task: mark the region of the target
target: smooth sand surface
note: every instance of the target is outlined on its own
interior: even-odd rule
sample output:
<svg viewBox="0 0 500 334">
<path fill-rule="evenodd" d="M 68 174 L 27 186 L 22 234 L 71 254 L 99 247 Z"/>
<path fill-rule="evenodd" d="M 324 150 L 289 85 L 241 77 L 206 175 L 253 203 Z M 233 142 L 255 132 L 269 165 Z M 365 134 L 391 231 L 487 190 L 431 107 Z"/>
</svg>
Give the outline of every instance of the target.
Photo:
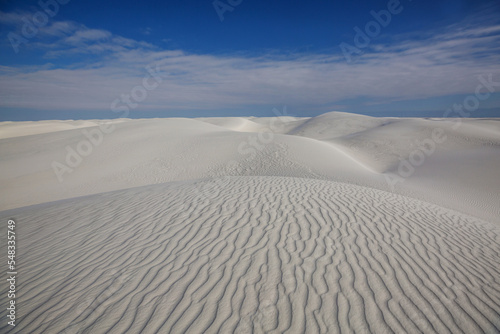
<svg viewBox="0 0 500 334">
<path fill-rule="evenodd" d="M 3 236 L 8 218 L 16 219 L 18 240 L 18 318 L 16 328 L 0 322 L 0 332 L 25 333 L 456 333 L 500 333 L 500 119 L 447 119 L 379 118 L 335 112 L 311 118 L 288 117 L 113 120 L 113 130 L 104 134 L 98 129 L 105 121 L 0 122 L 0 184 L 4 190 L 0 203 Z M 103 134 L 75 167 L 58 178 L 52 167 L 54 162 L 65 164 L 68 151 L 84 148 L 85 132 Z M 411 173 L 400 164 L 413 160 Z M 7 250 L 5 238 L 1 238 L 0 247 Z M 427 153 L 418 153 L 424 142 Z M 6 318 L 5 307 L 0 316 Z"/>
</svg>

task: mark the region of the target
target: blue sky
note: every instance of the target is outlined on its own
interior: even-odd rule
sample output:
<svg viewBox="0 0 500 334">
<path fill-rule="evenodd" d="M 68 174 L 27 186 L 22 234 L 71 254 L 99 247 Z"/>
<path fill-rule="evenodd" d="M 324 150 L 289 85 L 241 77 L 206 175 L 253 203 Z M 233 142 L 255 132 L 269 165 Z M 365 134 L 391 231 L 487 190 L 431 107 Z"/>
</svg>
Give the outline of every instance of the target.
<svg viewBox="0 0 500 334">
<path fill-rule="evenodd" d="M 132 118 L 182 116 L 186 117 L 244 115 L 273 116 L 272 109 L 287 106 L 288 113 L 300 116 L 311 116 L 334 110 L 384 116 L 442 116 L 452 105 L 463 103 L 480 85 L 480 76 L 500 83 L 500 5 L 498 1 L 469 0 L 312 1 L 206 0 L 190 1 L 88 1 L 68 0 L 16 1 L 0 0 L 0 120 L 76 119 L 111 118 L 126 116 Z M 500 86 L 494 86 L 494 90 L 471 112 L 471 116 L 500 116 Z"/>
</svg>

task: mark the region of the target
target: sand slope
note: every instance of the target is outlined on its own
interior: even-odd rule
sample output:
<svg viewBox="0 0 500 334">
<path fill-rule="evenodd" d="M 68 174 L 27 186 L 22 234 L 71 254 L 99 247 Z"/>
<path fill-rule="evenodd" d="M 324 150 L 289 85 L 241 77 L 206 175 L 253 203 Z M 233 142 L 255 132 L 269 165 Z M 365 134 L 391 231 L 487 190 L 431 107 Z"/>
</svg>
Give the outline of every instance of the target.
<svg viewBox="0 0 500 334">
<path fill-rule="evenodd" d="M 18 234 L 23 236 L 19 255 L 23 260 L 18 302 L 23 306 L 16 332 L 75 333 L 348 333 L 494 333 L 500 331 L 500 227 L 438 206 L 402 196 L 358 186 L 321 180 L 275 177 L 232 177 L 217 180 L 172 183 L 120 191 L 11 211 L 2 215 L 2 219 L 13 217 L 26 224 L 19 224 Z M 1 332 L 10 329 L 2 323 Z"/>
<path fill-rule="evenodd" d="M 465 120 L 378 118 L 334 112 L 311 118 L 288 117 L 121 120 L 112 121 L 114 128 L 59 182 L 51 164 L 55 161 L 65 164 L 68 148 L 75 149 L 87 138 L 85 133 L 97 131 L 104 121 L 0 122 L 0 186 L 5 190 L 0 198 L 0 221 L 17 220 L 17 326 L 13 328 L 0 321 L 0 333 L 423 333 L 500 333 L 500 121 L 496 119 L 469 119 Z M 392 187 L 386 180 L 399 174 L 401 162 L 412 160 L 421 143 L 430 139 L 436 129 L 446 136 L 413 172 Z M 0 225 L 1 236 L 6 234 L 7 223 Z M 0 248 L 7 249 L 5 236 L 1 238 Z M 0 308 L 0 317 L 6 319 L 6 308 Z M 3 284 L 0 293 L 5 296 L 8 288 Z M 7 261 L 5 251 L 0 258 Z"/>
<path fill-rule="evenodd" d="M 104 135 L 99 146 L 92 145 L 92 151 L 72 172 L 63 174 L 63 182 L 59 182 L 52 166 L 54 162 L 66 164 L 68 148 L 74 150 L 87 139 L 83 131 L 98 131 L 98 126 L 61 130 L 61 124 L 85 125 L 102 124 L 103 120 L 89 121 L 80 124 L 68 121 L 44 121 L 44 127 L 51 123 L 54 131 L 30 135 L 25 130 L 26 122 L 0 122 L 0 133 L 17 133 L 16 137 L 0 139 L 0 171 L 0 187 L 10 190 L 0 198 L 0 210 L 139 186 L 175 181 L 224 176 L 290 176 L 341 181 L 393 192 L 425 200 L 500 224 L 500 163 L 500 121 L 496 119 L 473 119 L 453 120 L 398 118 L 379 118 L 335 112 L 311 118 L 278 117 L 264 118 L 241 118 L 114 120 L 115 131 Z M 435 153 L 425 157 L 424 164 L 415 167 L 415 173 L 390 187 L 386 176 L 397 176 L 401 161 L 408 160 L 423 141 L 430 140 L 435 129 L 440 129 L 447 140 L 436 145 Z"/>
</svg>

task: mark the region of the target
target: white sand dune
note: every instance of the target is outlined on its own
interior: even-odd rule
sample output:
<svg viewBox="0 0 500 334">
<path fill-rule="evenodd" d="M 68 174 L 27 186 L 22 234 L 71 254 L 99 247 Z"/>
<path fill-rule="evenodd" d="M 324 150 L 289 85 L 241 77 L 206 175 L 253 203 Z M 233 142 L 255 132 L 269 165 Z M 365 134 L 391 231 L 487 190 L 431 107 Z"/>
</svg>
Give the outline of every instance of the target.
<svg viewBox="0 0 500 334">
<path fill-rule="evenodd" d="M 0 139 L 24 136 L 62 131 L 82 128 L 93 127 L 103 122 L 99 120 L 95 121 L 87 121 L 81 120 L 77 121 L 73 120 L 68 120 L 66 121 L 36 121 L 14 122 L 1 122 L 0 133 Z M 123 121 L 119 119 L 118 120 L 106 121 L 107 122 L 117 123 Z"/>
<path fill-rule="evenodd" d="M 497 226 L 457 212 L 406 197 L 368 188 L 330 181 L 279 177 L 232 177 L 219 180 L 171 183 L 108 193 L 5 212 L 2 218 L 14 216 L 20 222 L 17 234 L 23 236 L 19 256 L 22 260 L 19 304 L 24 306 L 24 313 L 16 327 L 20 332 L 73 333 L 262 333 L 338 333 L 343 332 L 404 333 L 432 332 L 445 333 L 494 333 L 500 330 L 500 230 Z"/>
<path fill-rule="evenodd" d="M 500 333 L 500 121 L 496 119 L 463 119 L 459 125 L 457 120 L 378 118 L 334 112 L 311 118 L 294 117 L 124 120 L 113 121 L 115 128 L 59 182 L 51 166 L 54 161 L 65 163 L 68 147 L 75 149 L 88 138 L 81 131 L 96 131 L 103 121 L 73 122 L 46 121 L 39 127 L 13 122 L 0 123 L 0 185 L 7 190 L 0 199 L 0 221 L 17 220 L 18 250 L 18 316 L 16 328 L 0 322 L 0 333 L 438 333 Z M 435 128 L 447 136 L 412 174 L 391 188 L 386 179 L 397 175 L 400 162 L 409 159 L 421 143 L 431 138 Z M 6 239 L 1 237 L 0 248 L 6 249 Z M 5 236 L 5 223 L 0 228 Z M 0 316 L 6 318 L 5 307 Z"/>
<path fill-rule="evenodd" d="M 253 122 L 252 120 L 240 117 L 215 117 L 211 118 L 199 118 L 196 120 L 202 121 L 206 123 L 213 124 L 225 128 L 229 130 L 243 132 L 257 132 L 266 128 L 266 124 L 261 124 Z"/>
<path fill-rule="evenodd" d="M 8 209 L 79 196 L 166 182 L 223 176 L 291 176 L 341 181 L 399 193 L 438 204 L 500 224 L 500 184 L 498 158 L 500 154 L 500 119 L 463 119 L 457 128 L 457 121 L 431 119 L 380 118 L 333 112 L 311 118 L 276 117 L 268 118 L 247 118 L 114 120 L 115 131 L 103 136 L 102 143 L 93 149 L 72 172 L 63 175 L 60 183 L 51 165 L 54 161 L 65 164 L 69 147 L 75 151 L 81 142 L 87 140 L 81 129 L 60 130 L 60 121 L 52 121 L 55 131 L 28 136 L 23 132 L 24 122 L 0 123 L 0 138 L 5 127 L 19 136 L 0 140 L 0 171 L 0 185 L 9 192 L 0 198 L 0 209 Z M 415 168 L 414 174 L 390 187 L 385 177 L 397 175 L 399 163 L 418 148 L 418 143 L 431 138 L 433 129 L 441 129 L 448 140 L 436 145 L 435 153 L 427 157 L 423 165 Z M 458 172 L 456 166 L 474 164 L 481 165 L 481 173 L 468 168 Z M 481 182 L 469 182 L 463 178 L 465 174 L 480 178 Z M 97 131 L 98 126 L 84 128 L 88 131 Z M 100 125 L 102 120 L 90 121 Z M 239 168 L 233 168 L 235 161 Z"/>
</svg>

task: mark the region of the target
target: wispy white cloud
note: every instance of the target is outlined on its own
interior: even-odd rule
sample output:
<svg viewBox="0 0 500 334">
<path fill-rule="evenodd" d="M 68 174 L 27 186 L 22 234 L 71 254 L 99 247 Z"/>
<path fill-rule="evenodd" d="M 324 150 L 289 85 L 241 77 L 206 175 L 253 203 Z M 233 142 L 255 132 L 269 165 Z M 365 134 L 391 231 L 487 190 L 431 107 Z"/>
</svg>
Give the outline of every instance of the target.
<svg viewBox="0 0 500 334">
<path fill-rule="evenodd" d="M 105 55 L 111 53 L 119 53 L 143 48 L 148 49 L 157 49 L 151 44 L 146 42 L 125 38 L 121 36 L 115 35 L 106 30 L 98 29 L 91 29 L 83 25 L 79 25 L 75 23 L 69 23 L 64 26 L 68 28 L 61 38 L 43 40 L 35 44 L 38 48 L 47 50 L 44 57 L 47 58 L 55 58 L 78 55 L 91 54 Z M 49 26 L 49 31 L 55 33 L 56 27 Z M 57 25 L 54 22 L 53 26 Z M 45 32 L 46 36 L 49 33 Z"/>
<path fill-rule="evenodd" d="M 283 103 L 300 106 L 330 106 L 361 96 L 370 100 L 408 100 L 474 92 L 477 76 L 490 73 L 497 77 L 500 73 L 500 27 L 498 20 L 484 19 L 468 21 L 445 28 L 438 33 L 423 33 L 418 38 L 404 35 L 394 38 L 400 42 L 374 45 L 354 64 L 347 64 L 341 54 L 298 54 L 285 56 L 267 55 L 258 56 L 193 54 L 177 50 L 165 50 L 145 42 L 125 38 L 104 30 L 92 29 L 73 22 L 55 22 L 47 28 L 48 40 L 37 43 L 37 47 L 44 51 L 47 58 L 95 55 L 94 61 L 62 68 L 49 67 L 36 69 L 25 67 L 0 67 L 0 107 L 10 107 L 52 109 L 97 109 L 108 110 L 113 100 L 142 82 L 147 64 L 158 64 L 163 72 L 163 81 L 137 109 L 201 109 L 234 108 L 255 105 L 275 105 Z"/>
<path fill-rule="evenodd" d="M 56 37 L 60 38 L 65 37 L 70 35 L 79 29 L 79 25 L 74 22 L 66 21 L 55 21 L 57 22 L 52 22 L 46 26 L 41 29 L 41 37 L 47 36 L 48 37 Z"/>
<path fill-rule="evenodd" d="M 62 38 L 78 30 L 82 25 L 69 21 L 54 21 L 48 20 L 47 23 L 42 26 L 35 26 L 32 24 L 34 12 L 21 11 L 7 12 L 0 11 L 0 24 L 7 26 L 14 32 L 18 32 L 21 36 L 22 27 L 28 23 L 36 28 L 37 32 L 40 36 L 38 37 L 55 37 Z"/>
<path fill-rule="evenodd" d="M 26 13 L 22 12 L 4 12 L 0 10 L 0 24 L 5 25 L 13 26 L 17 25 L 21 23 L 22 24 L 23 17 L 26 17 Z"/>
<path fill-rule="evenodd" d="M 75 33 L 65 39 L 64 42 L 70 44 L 76 45 L 80 45 L 83 43 L 94 42 L 99 41 L 106 40 L 110 39 L 112 35 L 109 31 L 96 29 L 82 29 L 75 32 Z"/>
<path fill-rule="evenodd" d="M 152 33 L 153 29 L 150 27 L 144 27 L 146 28 L 141 28 L 140 30 L 142 34 L 146 35 L 150 35 Z"/>
</svg>

